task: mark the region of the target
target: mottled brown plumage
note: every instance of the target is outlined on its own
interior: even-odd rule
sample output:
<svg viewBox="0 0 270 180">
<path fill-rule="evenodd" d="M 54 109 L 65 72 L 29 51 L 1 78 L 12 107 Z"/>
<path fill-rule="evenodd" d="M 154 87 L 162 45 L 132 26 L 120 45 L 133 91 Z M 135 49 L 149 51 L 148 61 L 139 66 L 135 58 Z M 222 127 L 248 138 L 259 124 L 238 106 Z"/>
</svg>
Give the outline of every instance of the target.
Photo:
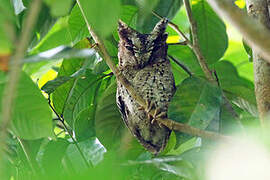
<svg viewBox="0 0 270 180">
<path fill-rule="evenodd" d="M 137 91 L 138 94 L 146 101 L 151 102 L 154 108 L 160 110 L 161 113 L 167 112 L 169 103 L 175 91 L 175 85 L 170 63 L 167 57 L 167 46 L 166 42 L 167 36 L 165 30 L 168 22 L 165 18 L 158 23 L 150 34 L 141 34 L 120 21 L 118 31 L 120 39 L 118 55 L 119 61 L 119 69 L 130 82 Z M 151 123 L 151 118 L 149 119 L 147 112 L 141 108 L 139 104 L 131 97 L 124 86 L 118 82 L 117 89 L 117 103 L 125 123 L 131 132 L 147 150 L 155 154 L 157 154 L 165 148 L 171 131 L 167 127 L 159 126 L 157 122 Z"/>
</svg>

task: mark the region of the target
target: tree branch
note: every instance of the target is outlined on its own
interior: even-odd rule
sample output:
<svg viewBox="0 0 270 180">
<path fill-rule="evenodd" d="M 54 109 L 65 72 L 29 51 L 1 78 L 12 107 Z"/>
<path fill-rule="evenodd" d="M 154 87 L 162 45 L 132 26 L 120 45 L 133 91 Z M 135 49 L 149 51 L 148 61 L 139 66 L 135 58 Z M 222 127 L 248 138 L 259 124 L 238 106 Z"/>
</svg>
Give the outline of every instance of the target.
<svg viewBox="0 0 270 180">
<path fill-rule="evenodd" d="M 103 57 L 107 64 L 115 75 L 117 79 L 128 91 L 134 100 L 143 107 L 146 108 L 147 106 L 146 102 L 142 97 L 137 94 L 135 90 L 132 86 L 130 82 L 126 79 L 118 69 L 113 62 L 104 45 L 102 41 L 93 30 L 88 22 L 82 7 L 81 8 L 80 1 L 76 0 L 78 4 L 80 9 L 88 28 L 89 32 L 97 44 L 99 51 Z M 157 119 L 157 121 L 164 125 L 173 130 L 180 131 L 193 136 L 199 136 L 204 138 L 221 139 L 229 139 L 228 137 L 214 132 L 205 131 L 197 128 L 195 128 L 185 124 L 176 122 L 172 120 L 168 119 Z M 148 113 L 153 116 L 154 116 L 154 110 L 153 110 Z"/>
<path fill-rule="evenodd" d="M 244 12 L 233 4 L 233 1 L 223 0 L 208 0 L 208 2 L 220 17 L 223 18 L 225 17 L 243 36 L 245 40 L 248 44 L 262 56 L 266 61 L 270 62 L 270 31 L 261 23 L 257 20 L 251 17 L 250 17 Z"/>
<path fill-rule="evenodd" d="M 186 10 L 190 24 L 191 33 L 193 38 L 193 43 L 191 46 L 191 47 L 193 50 L 203 71 L 207 79 L 211 82 L 216 82 L 216 81 L 212 74 L 211 70 L 210 70 L 202 53 L 199 46 L 199 41 L 197 33 L 197 25 L 192 16 L 192 13 L 190 4 L 189 0 L 184 0 L 184 4 L 186 8 Z"/>
<path fill-rule="evenodd" d="M 0 132 L 0 164 L 2 164 L 3 152 L 3 150 L 6 144 L 5 145 L 6 137 L 6 132 L 10 122 L 12 113 L 13 102 L 16 96 L 17 92 L 16 90 L 20 76 L 22 61 L 23 58 L 28 45 L 30 40 L 32 31 L 37 19 L 40 9 L 42 0 L 34 0 L 31 4 L 24 24 L 23 25 L 20 37 L 16 47 L 15 53 L 11 60 L 9 67 L 10 72 L 9 70 L 8 78 L 4 92 L 3 96 L 2 107 L 2 114 Z"/>
<path fill-rule="evenodd" d="M 259 52 L 254 49 L 253 50 L 253 58 L 254 74 L 254 78 L 255 92 L 258 110 L 262 127 L 264 128 L 268 120 L 267 121 L 267 116 L 270 110 L 270 105 L 269 107 L 270 101 L 270 64 L 261 57 Z M 246 4 L 247 10 L 249 15 L 259 20 L 266 28 L 270 29 L 270 20 L 268 7 L 267 2 L 267 0 L 246 0 Z"/>
</svg>

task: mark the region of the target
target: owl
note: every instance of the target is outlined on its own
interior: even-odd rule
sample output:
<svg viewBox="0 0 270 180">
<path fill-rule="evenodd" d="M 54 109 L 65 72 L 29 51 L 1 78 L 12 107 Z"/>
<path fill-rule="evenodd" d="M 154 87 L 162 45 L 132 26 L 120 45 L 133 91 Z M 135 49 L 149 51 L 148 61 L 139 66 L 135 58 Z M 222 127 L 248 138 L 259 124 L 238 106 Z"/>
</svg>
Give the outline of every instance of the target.
<svg viewBox="0 0 270 180">
<path fill-rule="evenodd" d="M 131 96 L 125 87 L 119 82 L 117 84 L 117 88 L 116 101 L 124 122 L 130 131 L 147 150 L 154 154 L 157 154 L 164 150 L 171 132 L 171 130 L 164 126 L 159 124 L 155 121 L 156 117 L 166 117 L 169 103 L 173 96 L 175 91 L 175 83 L 171 68 L 170 62 L 167 57 L 167 51 L 168 47 L 166 43 L 167 35 L 165 32 L 168 22 L 167 18 L 158 22 L 150 34 L 142 34 L 129 27 L 124 22 L 119 21 L 118 33 L 120 38 L 118 50 L 119 68 L 121 72 L 130 82 L 139 95 L 147 102 L 147 108 L 142 108 Z M 155 110 L 155 117 L 149 115 L 149 112 Z"/>
</svg>

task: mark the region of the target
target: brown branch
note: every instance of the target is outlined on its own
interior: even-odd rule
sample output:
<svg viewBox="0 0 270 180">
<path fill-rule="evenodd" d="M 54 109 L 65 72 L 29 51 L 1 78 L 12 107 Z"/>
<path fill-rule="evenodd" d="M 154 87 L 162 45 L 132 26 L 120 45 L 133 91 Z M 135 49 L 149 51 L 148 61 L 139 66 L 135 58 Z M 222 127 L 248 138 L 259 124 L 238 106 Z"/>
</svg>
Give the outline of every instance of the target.
<svg viewBox="0 0 270 180">
<path fill-rule="evenodd" d="M 262 58 L 259 52 L 255 49 L 253 49 L 253 58 L 254 74 L 254 78 L 255 92 L 258 110 L 262 127 L 264 128 L 268 120 L 267 119 L 268 114 L 270 111 L 270 105 L 269 107 L 270 101 L 270 64 Z M 270 29 L 270 20 L 268 7 L 267 0 L 246 0 L 246 4 L 247 10 L 249 15 L 259 20 L 266 28 Z"/>
<path fill-rule="evenodd" d="M 137 94 L 135 90 L 132 86 L 130 82 L 126 79 L 118 69 L 113 62 L 104 45 L 102 41 L 97 35 L 91 27 L 87 20 L 87 19 L 81 6 L 79 0 L 76 0 L 79 6 L 83 16 L 88 28 L 89 32 L 97 44 L 100 52 L 107 64 L 115 75 L 118 81 L 123 85 L 124 85 L 134 100 L 135 99 L 142 107 L 146 108 L 147 107 L 147 103 L 146 102 L 142 97 Z M 157 121 L 164 125 L 173 130 L 180 131 L 193 136 L 199 136 L 204 138 L 219 139 L 229 139 L 228 137 L 214 132 L 205 131 L 182 123 L 179 123 L 169 119 L 157 119 Z M 154 116 L 154 110 L 153 110 L 148 113 L 153 116 Z"/>
<path fill-rule="evenodd" d="M 42 0 L 34 0 L 32 2 L 24 24 L 23 25 L 21 34 L 18 42 L 16 48 L 14 56 L 11 58 L 11 62 L 9 66 L 9 68 L 8 81 L 7 81 L 3 96 L 2 107 L 2 114 L 0 132 L 0 163 L 2 163 L 3 153 L 3 148 L 5 148 L 5 145 L 7 129 L 11 120 L 11 116 L 14 99 L 15 99 L 17 91 L 16 91 L 18 83 L 20 77 L 21 67 L 21 63 L 24 56 L 31 37 L 31 34 L 39 13 L 41 5 Z"/>
<path fill-rule="evenodd" d="M 266 61 L 270 62 L 270 31 L 261 23 L 257 20 L 253 18 L 248 16 L 245 12 L 240 9 L 233 4 L 233 1 L 223 0 L 208 0 L 208 2 L 219 16 L 222 18 L 226 18 L 243 36 L 246 42 L 263 57 Z"/>
<path fill-rule="evenodd" d="M 193 50 L 203 71 L 207 79 L 211 82 L 216 82 L 215 78 L 213 76 L 211 71 L 208 66 L 206 62 L 206 60 L 201 51 L 199 45 L 199 41 L 197 31 L 197 25 L 195 21 L 192 16 L 192 13 L 190 4 L 189 0 L 184 0 L 184 3 L 188 17 L 190 23 L 190 27 L 193 40 L 193 45 L 192 43 L 191 47 Z"/>
</svg>

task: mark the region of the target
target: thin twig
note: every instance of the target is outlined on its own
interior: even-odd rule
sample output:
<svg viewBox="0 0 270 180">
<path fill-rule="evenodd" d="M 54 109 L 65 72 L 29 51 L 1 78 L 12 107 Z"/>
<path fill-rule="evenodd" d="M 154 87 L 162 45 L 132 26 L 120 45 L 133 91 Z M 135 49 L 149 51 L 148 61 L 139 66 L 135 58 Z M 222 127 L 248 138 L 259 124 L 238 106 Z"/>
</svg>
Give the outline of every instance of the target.
<svg viewBox="0 0 270 180">
<path fill-rule="evenodd" d="M 28 45 L 30 40 L 32 31 L 37 19 L 40 9 L 42 0 L 36 0 L 31 3 L 25 22 L 22 27 L 22 31 L 19 40 L 17 44 L 15 53 L 11 60 L 9 67 L 8 81 L 7 81 L 3 96 L 4 97 L 2 103 L 2 114 L 0 132 L 0 163 L 2 164 L 3 153 L 3 149 L 6 145 L 5 142 L 7 129 L 11 120 L 11 116 L 13 104 L 13 102 L 16 96 L 17 92 L 17 87 L 20 76 L 21 68 L 21 63 L 26 51 Z"/>
<path fill-rule="evenodd" d="M 122 74 L 115 65 L 112 60 L 110 55 L 108 53 L 102 41 L 93 30 L 88 22 L 82 7 L 81 8 L 80 1 L 76 0 L 78 4 L 85 21 L 88 28 L 89 32 L 98 46 L 99 50 L 105 61 L 116 77 L 119 83 L 120 82 L 126 88 L 134 100 L 143 107 L 147 108 L 147 104 L 145 100 L 140 96 L 137 93 L 130 83 Z M 176 122 L 168 119 L 157 119 L 157 121 L 172 129 L 174 128 L 179 131 L 184 132 L 190 135 L 203 137 L 208 138 L 210 137 L 218 139 L 227 139 L 227 136 L 223 136 L 223 135 L 212 132 L 205 131 L 197 128 L 195 128 L 185 124 Z M 149 114 L 154 116 L 154 110 L 153 110 L 149 112 Z"/>
<path fill-rule="evenodd" d="M 188 76 L 193 76 L 193 74 L 189 69 L 189 68 L 177 60 L 177 59 L 170 55 L 167 56 L 171 59 L 178 65 L 188 74 L 190 75 Z"/>
<path fill-rule="evenodd" d="M 178 26 L 170 21 L 169 20 L 168 25 L 176 32 L 183 38 L 185 43 L 189 45 L 190 45 L 192 44 L 188 38 L 186 36 L 179 28 Z M 154 11 L 152 11 L 152 14 L 159 18 L 159 19 L 163 19 L 163 17 L 158 14 Z"/>
<path fill-rule="evenodd" d="M 198 36 L 197 29 L 197 25 L 192 16 L 192 13 L 190 4 L 189 0 L 184 0 L 184 4 L 186 9 L 187 15 L 190 23 L 190 27 L 193 40 L 193 45 L 190 47 L 192 48 L 194 52 L 197 57 L 199 63 L 207 79 L 211 82 L 215 82 L 215 80 L 212 75 L 212 73 L 208 66 L 206 62 L 206 60 L 202 53 L 200 49 Z"/>
<path fill-rule="evenodd" d="M 38 175 L 39 170 L 38 163 L 37 163 L 35 158 L 33 156 L 32 158 L 31 148 L 30 148 L 28 143 L 24 140 L 17 137 L 17 139 L 19 143 L 20 144 L 23 151 L 30 166 L 30 167 L 32 170 L 35 176 Z"/>
<path fill-rule="evenodd" d="M 50 107 L 58 118 L 61 123 L 62 123 L 64 130 L 68 133 L 76 147 L 84 161 L 88 168 L 93 167 L 92 163 L 90 162 L 88 162 L 83 153 L 77 142 L 70 131 L 69 130 L 64 121 L 64 118 L 58 114 L 54 108 L 51 104 L 50 95 L 48 97 L 48 103 Z"/>
</svg>

